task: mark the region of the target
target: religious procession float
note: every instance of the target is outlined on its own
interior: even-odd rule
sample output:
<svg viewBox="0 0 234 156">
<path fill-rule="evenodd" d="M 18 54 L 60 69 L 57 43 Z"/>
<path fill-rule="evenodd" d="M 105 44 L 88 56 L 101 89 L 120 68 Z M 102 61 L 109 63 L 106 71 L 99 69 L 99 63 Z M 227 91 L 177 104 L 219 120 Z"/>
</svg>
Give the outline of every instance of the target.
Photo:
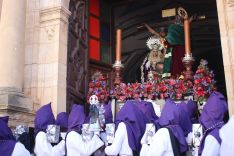
<svg viewBox="0 0 234 156">
<path fill-rule="evenodd" d="M 186 12 L 183 8 L 178 8 L 178 14 L 180 15 L 175 24 L 169 25 L 167 35 L 164 33 L 154 31 L 149 25 L 145 24 L 145 26 L 153 35 L 147 40 L 146 44 L 150 51 L 146 58 L 144 60 L 141 66 L 141 82 L 129 83 L 123 83 L 121 76 L 121 72 L 124 66 L 121 62 L 121 36 L 122 30 L 118 29 L 116 32 L 116 60 L 113 66 L 115 77 L 113 87 L 107 86 L 107 80 L 99 70 L 94 74 L 90 83 L 89 84 L 89 88 L 87 96 L 87 103 L 91 103 L 91 108 L 94 103 L 98 103 L 97 108 L 99 108 L 106 103 L 110 102 L 114 121 L 117 113 L 118 113 L 127 101 L 148 101 L 153 104 L 153 108 L 157 116 L 160 116 L 166 99 L 172 99 L 178 105 L 183 102 L 187 103 L 190 99 L 197 104 L 198 112 L 197 116 L 199 116 L 208 98 L 213 92 L 217 90 L 214 72 L 210 69 L 207 61 L 203 59 L 200 60 L 200 63 L 195 72 L 192 71 L 194 61 L 191 50 L 190 41 L 190 24 L 193 17 L 189 18 Z M 198 149 L 203 133 L 200 124 L 193 124 L 193 141 L 192 143 L 193 151 Z M 154 133 L 155 134 L 154 130 L 151 128 L 148 130 L 153 132 L 147 137 L 149 142 Z M 195 155 L 199 152 L 196 151 L 194 155 Z M 183 19 L 183 23 L 181 23 L 181 19 Z M 104 122 L 102 117 L 100 120 Z M 94 97 L 96 100 L 92 101 Z M 102 110 L 98 112 L 103 112 Z"/>
</svg>

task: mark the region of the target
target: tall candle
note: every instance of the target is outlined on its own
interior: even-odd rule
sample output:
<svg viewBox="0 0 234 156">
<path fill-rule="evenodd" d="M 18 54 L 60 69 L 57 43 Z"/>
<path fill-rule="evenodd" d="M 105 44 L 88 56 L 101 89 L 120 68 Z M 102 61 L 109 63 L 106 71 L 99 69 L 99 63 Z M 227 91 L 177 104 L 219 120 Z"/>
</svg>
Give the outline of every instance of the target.
<svg viewBox="0 0 234 156">
<path fill-rule="evenodd" d="M 122 30 L 121 29 L 117 29 L 116 34 L 116 61 L 121 61 L 121 51 L 122 45 L 121 41 L 122 35 Z"/>
<path fill-rule="evenodd" d="M 191 51 L 190 36 L 190 23 L 189 19 L 185 19 L 184 22 L 184 30 L 185 44 L 185 55 L 191 55 Z"/>
</svg>

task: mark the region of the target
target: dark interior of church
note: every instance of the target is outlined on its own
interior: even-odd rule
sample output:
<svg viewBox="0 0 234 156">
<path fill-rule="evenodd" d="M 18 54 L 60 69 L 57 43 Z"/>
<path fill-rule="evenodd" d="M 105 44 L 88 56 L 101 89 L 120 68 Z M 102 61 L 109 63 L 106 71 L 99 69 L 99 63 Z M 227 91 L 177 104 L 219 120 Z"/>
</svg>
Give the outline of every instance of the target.
<svg viewBox="0 0 234 156">
<path fill-rule="evenodd" d="M 223 64 L 219 29 L 218 18 L 215 0 L 198 0 L 194 1 L 190 0 L 146 0 L 142 1 L 138 0 L 126 0 L 118 1 L 116 0 L 112 2 L 113 7 L 114 29 L 119 28 L 123 28 L 123 46 L 122 50 L 123 56 L 123 62 L 125 66 L 123 75 L 125 82 L 133 82 L 137 80 L 140 81 L 140 74 L 139 70 L 143 60 L 146 56 L 149 51 L 147 48 L 145 43 L 147 39 L 151 34 L 147 30 L 146 28 L 142 27 L 143 23 L 146 23 L 152 26 L 156 29 L 159 29 L 159 27 L 167 27 L 169 22 L 170 22 L 171 18 L 162 18 L 162 10 L 172 8 L 177 8 L 181 6 L 186 9 L 189 15 L 197 14 L 199 16 L 205 16 L 205 19 L 198 19 L 192 22 L 191 27 L 191 36 L 192 54 L 196 61 L 193 67 L 197 67 L 201 58 L 208 60 L 210 68 L 214 70 L 216 77 L 218 88 L 223 92 L 225 92 L 225 82 Z"/>
<path fill-rule="evenodd" d="M 70 2 L 70 11 L 73 12 L 69 22 L 68 57 L 68 74 L 67 79 L 68 87 L 67 97 L 68 103 L 76 102 L 85 99 L 85 95 L 91 75 L 97 70 L 101 70 L 109 80 L 110 87 L 112 86 L 111 81 L 113 77 L 112 70 L 112 66 L 115 60 L 116 28 L 122 29 L 122 62 L 124 66 L 122 74 L 124 83 L 140 81 L 140 67 L 149 50 L 146 45 L 146 41 L 152 35 L 144 26 L 145 22 L 157 31 L 162 27 L 167 28 L 176 16 L 166 17 L 162 17 L 162 11 L 174 8 L 182 7 L 188 12 L 189 16 L 196 15 L 197 18 L 191 23 L 191 48 L 192 54 L 195 59 L 194 68 L 194 72 L 199 64 L 201 58 L 208 60 L 210 69 L 214 70 L 218 90 L 226 96 L 226 90 L 220 36 L 217 9 L 215 0 L 129 0 L 90 0 L 88 6 L 86 3 L 84 8 L 76 8 L 77 2 L 74 0 Z M 83 26 L 80 26 L 79 20 L 83 21 Z"/>
</svg>

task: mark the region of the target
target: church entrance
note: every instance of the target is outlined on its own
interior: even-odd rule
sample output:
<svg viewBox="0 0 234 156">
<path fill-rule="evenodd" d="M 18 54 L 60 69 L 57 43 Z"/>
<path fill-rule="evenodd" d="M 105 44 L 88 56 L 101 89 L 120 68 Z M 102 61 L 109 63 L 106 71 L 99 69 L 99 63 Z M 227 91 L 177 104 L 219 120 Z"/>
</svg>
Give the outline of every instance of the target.
<svg viewBox="0 0 234 156">
<path fill-rule="evenodd" d="M 69 111 L 71 103 L 84 103 L 88 87 L 88 83 L 91 79 L 92 74 L 98 70 L 103 72 L 108 79 L 109 88 L 111 87 L 113 78 L 112 65 L 115 60 L 115 32 L 117 28 L 121 28 L 123 32 L 122 35 L 122 62 L 124 65 L 122 76 L 125 83 L 132 82 L 141 82 L 141 67 L 144 60 L 150 52 L 146 45 L 147 39 L 152 35 L 144 25 L 147 24 L 158 33 L 163 29 L 166 33 L 169 25 L 175 19 L 176 11 L 173 14 L 173 10 L 181 6 L 185 8 L 189 15 L 195 15 L 196 19 L 191 24 L 191 44 L 192 54 L 195 59 L 194 72 L 202 58 L 208 61 L 210 69 L 214 70 L 216 80 L 219 91 L 226 95 L 226 89 L 222 53 L 216 0 L 209 0 L 205 1 L 201 0 L 194 1 L 178 0 L 174 1 L 148 0 L 141 1 L 135 0 L 77 0 L 70 0 L 70 10 L 72 13 L 69 23 L 67 79 L 67 108 Z"/>
</svg>

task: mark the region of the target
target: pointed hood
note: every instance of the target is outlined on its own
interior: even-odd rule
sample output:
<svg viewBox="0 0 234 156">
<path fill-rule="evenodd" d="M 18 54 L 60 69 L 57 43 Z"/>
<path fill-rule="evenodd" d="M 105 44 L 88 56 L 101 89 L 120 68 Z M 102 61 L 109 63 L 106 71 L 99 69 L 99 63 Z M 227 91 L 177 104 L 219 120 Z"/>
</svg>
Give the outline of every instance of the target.
<svg viewBox="0 0 234 156">
<path fill-rule="evenodd" d="M 66 112 L 62 112 L 58 114 L 56 118 L 56 122 L 55 120 L 56 125 L 59 125 L 61 127 L 59 128 L 66 129 L 68 128 L 68 116 Z"/>
<path fill-rule="evenodd" d="M 86 116 L 84 112 L 84 107 L 81 105 L 73 104 L 72 109 L 69 116 L 68 121 L 68 132 L 72 131 L 72 130 L 77 132 L 80 133 L 81 133 L 82 125 L 83 124 L 84 124 L 86 117 Z"/>
<path fill-rule="evenodd" d="M 228 110 L 226 101 L 224 97 L 221 93 L 215 91 L 215 92 L 212 93 L 208 99 L 202 111 L 200 118 L 199 117 L 200 122 L 204 128 L 205 130 L 205 132 L 201 141 L 201 143 L 199 147 L 199 151 L 198 154 L 201 155 L 204 147 L 204 144 L 206 136 L 210 134 L 214 137 L 215 137 L 218 142 L 221 143 L 221 140 L 219 136 L 219 130 L 224 124 L 224 120 L 223 122 L 224 117 Z"/>
<path fill-rule="evenodd" d="M 35 135 L 39 132 L 41 131 L 46 132 L 47 126 L 50 125 L 55 124 L 55 119 L 52 111 L 51 104 L 50 102 L 49 104 L 47 104 L 41 107 L 36 113 L 34 123 L 34 131 Z"/>
<path fill-rule="evenodd" d="M 159 123 L 161 127 L 164 127 L 169 128 L 178 141 L 179 142 L 180 152 L 182 153 L 188 150 L 188 146 L 186 141 L 184 132 L 181 126 L 180 120 L 182 117 L 181 118 L 179 107 L 177 107 L 175 103 L 171 99 L 167 99 L 163 109 L 161 115 L 159 119 Z"/>
<path fill-rule="evenodd" d="M 145 131 L 147 121 L 148 121 L 144 114 L 142 112 L 136 105 L 135 101 L 127 100 L 124 105 L 118 113 L 116 117 L 116 121 L 117 127 L 120 122 L 121 122 L 125 123 L 127 131 L 128 137 L 128 143 L 132 150 L 139 152 L 141 148 L 141 146 L 140 141 Z"/>
</svg>

